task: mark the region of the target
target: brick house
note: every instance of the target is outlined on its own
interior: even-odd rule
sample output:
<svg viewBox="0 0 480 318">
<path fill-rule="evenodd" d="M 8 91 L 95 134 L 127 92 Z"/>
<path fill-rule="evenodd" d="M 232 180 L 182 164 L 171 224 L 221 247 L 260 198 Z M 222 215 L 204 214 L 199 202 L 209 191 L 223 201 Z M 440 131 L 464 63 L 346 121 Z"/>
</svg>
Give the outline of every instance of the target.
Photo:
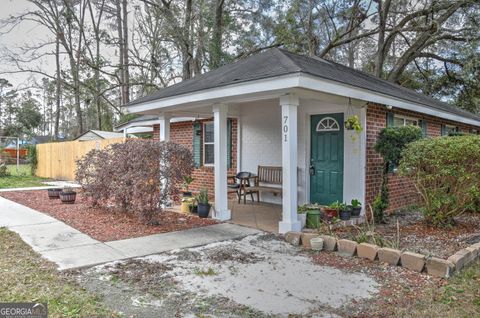
<svg viewBox="0 0 480 318">
<path fill-rule="evenodd" d="M 192 149 L 196 165 L 193 188 L 207 187 L 215 196 L 214 217 L 224 221 L 230 218 L 227 196 L 227 175 L 242 171 L 257 172 L 258 166 L 282 166 L 282 197 L 265 192 L 261 194 L 262 201 L 282 204 L 282 220 L 279 225 L 279 233 L 300 229 L 296 209 L 298 204 L 313 202 L 328 204 L 337 200 L 347 202 L 355 198 L 369 205 L 378 193 L 381 180 L 382 159 L 373 149 L 379 131 L 386 126 L 413 125 L 420 126 L 426 137 L 437 137 L 455 131 L 477 134 L 480 130 L 480 117 L 397 85 L 335 63 L 321 59 L 302 56 L 280 49 L 272 49 L 163 89 L 151 95 L 135 100 L 124 106 L 129 112 L 147 116 L 156 139 L 173 141 Z M 417 196 L 410 182 L 392 172 L 389 176 L 391 211 L 416 203 Z M 345 128 L 344 120 L 357 115 L 364 130 L 360 133 Z"/>
</svg>

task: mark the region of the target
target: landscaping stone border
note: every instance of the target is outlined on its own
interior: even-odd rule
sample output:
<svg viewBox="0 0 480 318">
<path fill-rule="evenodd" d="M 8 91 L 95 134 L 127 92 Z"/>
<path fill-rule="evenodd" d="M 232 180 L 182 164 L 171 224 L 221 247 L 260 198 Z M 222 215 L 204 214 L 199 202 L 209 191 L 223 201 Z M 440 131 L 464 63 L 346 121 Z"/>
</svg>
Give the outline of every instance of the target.
<svg viewBox="0 0 480 318">
<path fill-rule="evenodd" d="M 424 272 L 432 276 L 444 278 L 450 278 L 455 271 L 459 271 L 471 263 L 480 258 L 480 242 L 476 243 L 458 251 L 447 259 L 443 259 L 435 257 L 428 257 L 422 254 L 389 248 L 382 248 L 374 244 L 364 243 L 359 244 L 354 241 L 343 239 L 337 239 L 336 237 L 328 235 L 321 235 L 314 233 L 288 232 L 285 236 L 287 242 L 297 246 L 301 244 L 306 249 L 310 249 L 310 240 L 318 236 L 324 240 L 323 250 L 328 251 L 336 251 L 340 255 L 350 257 L 356 256 L 374 261 L 378 261 L 393 266 L 401 266 L 410 270 L 418 272 Z"/>
</svg>

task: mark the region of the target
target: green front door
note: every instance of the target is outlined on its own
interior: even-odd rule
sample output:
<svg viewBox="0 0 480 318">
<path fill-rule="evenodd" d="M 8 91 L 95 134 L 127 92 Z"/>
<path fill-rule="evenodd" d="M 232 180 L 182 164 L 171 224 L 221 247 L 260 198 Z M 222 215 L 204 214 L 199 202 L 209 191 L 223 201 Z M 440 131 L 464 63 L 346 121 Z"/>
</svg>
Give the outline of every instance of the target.
<svg viewBox="0 0 480 318">
<path fill-rule="evenodd" d="M 311 116 L 311 147 L 310 170 L 310 202 L 327 205 L 335 201 L 343 202 L 343 175 L 344 153 L 344 126 L 343 113 L 335 114 L 315 115 Z"/>
</svg>

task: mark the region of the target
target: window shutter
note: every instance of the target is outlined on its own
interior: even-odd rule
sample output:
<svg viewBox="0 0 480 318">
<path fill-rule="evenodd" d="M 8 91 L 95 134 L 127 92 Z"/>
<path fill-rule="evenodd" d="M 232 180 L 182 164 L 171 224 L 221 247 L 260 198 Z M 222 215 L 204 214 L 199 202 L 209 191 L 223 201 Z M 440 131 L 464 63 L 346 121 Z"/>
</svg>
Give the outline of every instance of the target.
<svg viewBox="0 0 480 318">
<path fill-rule="evenodd" d="M 230 119 L 227 119 L 227 167 L 228 169 L 231 168 L 232 164 L 232 119 L 228 118 Z"/>
<path fill-rule="evenodd" d="M 387 124 L 387 127 L 391 127 L 394 126 L 394 113 L 392 112 L 388 112 L 386 116 L 387 116 L 386 120 Z"/>
<path fill-rule="evenodd" d="M 443 123 L 441 126 L 441 136 L 445 136 L 446 134 L 446 127 Z"/>
<path fill-rule="evenodd" d="M 419 120 L 419 125 L 422 131 L 422 135 L 424 138 L 428 136 L 427 131 L 427 121 L 423 119 Z"/>
<path fill-rule="evenodd" d="M 195 167 L 199 168 L 202 164 L 202 124 L 199 122 L 194 122 L 193 125 L 193 156 Z"/>
</svg>

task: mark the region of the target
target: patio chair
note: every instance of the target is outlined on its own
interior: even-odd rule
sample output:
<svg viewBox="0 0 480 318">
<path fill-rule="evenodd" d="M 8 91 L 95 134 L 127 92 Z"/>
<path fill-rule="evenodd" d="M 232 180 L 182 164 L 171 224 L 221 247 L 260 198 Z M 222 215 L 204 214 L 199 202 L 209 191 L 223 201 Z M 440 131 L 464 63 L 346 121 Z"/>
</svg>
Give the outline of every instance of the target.
<svg viewBox="0 0 480 318">
<path fill-rule="evenodd" d="M 252 173 L 248 172 L 240 172 L 233 176 L 227 176 L 229 183 L 227 184 L 228 188 L 228 193 L 236 193 L 238 198 L 238 204 L 240 201 L 243 194 L 244 198 L 244 204 L 246 204 L 246 198 L 247 194 L 251 194 L 252 201 L 254 201 L 253 193 L 248 189 L 251 187 L 250 180 L 252 177 Z"/>
</svg>

